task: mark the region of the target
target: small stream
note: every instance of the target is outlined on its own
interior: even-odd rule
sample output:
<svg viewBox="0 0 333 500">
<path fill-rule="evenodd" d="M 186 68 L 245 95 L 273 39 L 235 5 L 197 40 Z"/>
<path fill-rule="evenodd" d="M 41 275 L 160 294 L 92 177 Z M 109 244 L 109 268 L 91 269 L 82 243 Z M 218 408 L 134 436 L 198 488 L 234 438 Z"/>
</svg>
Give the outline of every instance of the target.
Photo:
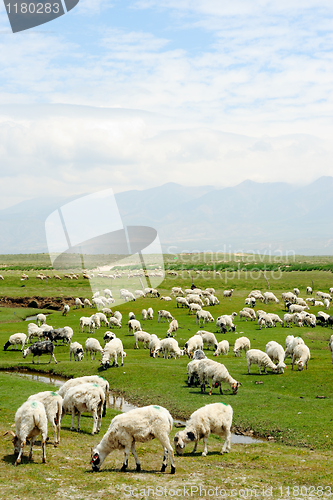
<svg viewBox="0 0 333 500">
<path fill-rule="evenodd" d="M 18 372 L 4 372 L 7 374 L 30 379 L 31 380 L 51 385 L 59 388 L 67 381 L 64 378 L 45 374 L 41 375 L 35 372 L 24 372 L 26 373 Z M 118 410 L 123 412 L 127 412 L 133 409 L 137 408 L 137 406 L 133 405 L 126 400 L 123 396 L 116 394 L 111 391 L 110 393 L 109 400 L 107 406 L 109 408 Z M 261 439 L 257 439 L 252 437 L 238 434 L 232 434 L 232 438 L 231 442 L 234 444 L 247 444 L 260 443 L 266 440 Z M 174 422 L 175 426 L 178 427 L 185 426 L 185 421 L 175 419 Z"/>
</svg>

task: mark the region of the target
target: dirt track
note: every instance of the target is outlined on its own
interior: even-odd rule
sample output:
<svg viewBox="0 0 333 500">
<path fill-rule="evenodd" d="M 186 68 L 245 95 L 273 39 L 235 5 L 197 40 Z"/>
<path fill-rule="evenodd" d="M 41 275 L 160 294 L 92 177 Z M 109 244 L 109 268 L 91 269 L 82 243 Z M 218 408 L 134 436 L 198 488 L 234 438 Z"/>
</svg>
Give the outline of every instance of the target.
<svg viewBox="0 0 333 500">
<path fill-rule="evenodd" d="M 6 297 L 0 297 L 0 307 L 25 307 L 41 309 L 62 310 L 65 303 L 71 306 L 73 306 L 75 303 L 72 297 L 42 297 L 38 296 L 28 297 Z"/>
</svg>

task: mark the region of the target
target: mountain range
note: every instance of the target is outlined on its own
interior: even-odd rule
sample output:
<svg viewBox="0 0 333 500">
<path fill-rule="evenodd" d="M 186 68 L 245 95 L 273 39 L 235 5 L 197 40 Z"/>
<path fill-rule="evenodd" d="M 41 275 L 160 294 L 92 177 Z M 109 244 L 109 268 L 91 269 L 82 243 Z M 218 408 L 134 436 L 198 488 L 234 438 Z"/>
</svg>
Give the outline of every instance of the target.
<svg viewBox="0 0 333 500">
<path fill-rule="evenodd" d="M 261 253 L 293 253 L 307 255 L 333 255 L 333 177 L 325 176 L 307 185 L 293 185 L 286 183 L 260 183 L 247 180 L 233 187 L 219 188 L 212 186 L 188 187 L 173 183 L 168 183 L 151 189 L 125 191 L 115 195 L 124 226 L 149 226 L 157 229 L 164 253 L 174 253 L 200 251 L 250 252 Z M 47 216 L 57 208 L 74 198 L 40 198 L 31 199 L 0 211 L 0 254 L 13 253 L 36 253 L 47 252 L 44 224 Z"/>
</svg>

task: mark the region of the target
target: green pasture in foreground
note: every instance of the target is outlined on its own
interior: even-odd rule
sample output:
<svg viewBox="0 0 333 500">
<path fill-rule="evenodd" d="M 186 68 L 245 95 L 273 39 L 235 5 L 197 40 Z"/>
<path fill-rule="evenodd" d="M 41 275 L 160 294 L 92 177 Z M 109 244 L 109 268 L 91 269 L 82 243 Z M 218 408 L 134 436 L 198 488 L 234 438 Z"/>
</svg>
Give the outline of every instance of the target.
<svg viewBox="0 0 333 500">
<path fill-rule="evenodd" d="M 89 465 L 90 447 L 100 440 L 88 434 L 92 427 L 91 417 L 83 418 L 83 431 L 80 436 L 69 431 L 69 417 L 65 416 L 61 447 L 54 449 L 48 444 L 49 464 L 42 465 L 40 450 L 36 451 L 34 463 L 14 468 L 12 445 L 5 439 L 1 439 L 1 453 L 3 458 L 0 464 L 2 483 L 0 489 L 3 498 L 44 498 L 48 496 L 83 498 L 124 498 L 124 487 L 144 487 L 162 485 L 172 489 L 189 485 L 218 486 L 230 489 L 273 487 L 277 498 L 287 498 L 286 486 L 330 486 L 332 477 L 332 431 L 333 369 L 328 344 L 332 331 L 319 326 L 314 329 L 294 328 L 290 331 L 281 327 L 261 331 L 254 322 L 242 322 L 236 317 L 236 333 L 216 334 L 218 340 L 227 339 L 231 345 L 229 355 L 215 358 L 226 366 L 233 377 L 242 383 L 237 396 L 232 395 L 229 386 L 224 386 L 225 393 L 221 396 L 216 388 L 212 396 L 201 394 L 199 387 L 187 387 L 186 367 L 189 358 L 172 359 L 150 358 L 147 349 L 133 350 L 134 340 L 127 330 L 128 311 L 133 311 L 140 320 L 142 308 L 153 307 L 155 314 L 154 321 L 142 323 L 143 329 L 162 337 L 166 335 L 167 324 L 157 322 L 157 311 L 162 308 L 170 311 L 181 325 L 176 336 L 180 346 L 199 329 L 194 316 L 189 316 L 186 309 L 177 309 L 175 301 L 165 302 L 156 299 L 146 298 L 122 305 L 118 309 L 123 313 L 123 327 L 115 333 L 122 339 L 127 356 L 123 367 L 109 369 L 101 372 L 99 361 L 69 362 L 68 346 L 61 346 L 54 348 L 58 364 L 47 364 L 47 357 L 41 357 L 39 365 L 33 365 L 31 356 L 24 359 L 19 351 L 0 351 L 0 369 L 5 371 L 30 369 L 62 375 L 67 378 L 89 374 L 100 374 L 108 379 L 113 390 L 124 395 L 132 402 L 141 405 L 152 403 L 164 405 L 175 418 L 187 418 L 196 409 L 205 404 L 220 401 L 231 404 L 234 411 L 234 429 L 249 431 L 272 440 L 248 445 L 234 444 L 229 455 L 223 457 L 217 453 L 221 446 L 218 439 L 210 437 L 208 457 L 186 455 L 176 459 L 177 475 L 119 473 L 123 453 L 117 452 L 110 456 L 101 474 L 91 474 Z M 275 340 L 283 345 L 288 333 L 301 336 L 312 352 L 308 370 L 300 372 L 291 370 L 290 361 L 284 374 L 271 374 L 259 376 L 257 366 L 252 367 L 252 373 L 248 376 L 245 357 L 233 357 L 232 348 L 237 337 L 243 335 L 249 337 L 252 347 L 264 350 L 268 340 Z M 253 288 L 267 289 L 267 282 L 262 276 L 256 280 L 243 274 L 227 281 L 206 275 L 197 277 L 194 273 L 192 277 L 166 277 L 160 288 L 161 294 L 169 295 L 172 286 L 189 287 L 193 278 L 198 287 L 214 287 L 221 304 L 209 309 L 214 317 L 243 309 L 245 296 Z M 46 389 L 44 385 L 21 379 L 13 374 L 0 373 L 0 431 L 5 431 L 13 422 L 16 409 L 32 393 Z M 281 292 L 297 286 L 305 298 L 305 287 L 314 283 L 317 290 L 327 291 L 333 284 L 332 273 L 313 271 L 284 273 L 277 280 L 266 273 L 272 291 L 280 298 Z M 27 332 L 24 309 L 0 309 L 0 347 L 4 344 L 11 334 L 20 331 Z M 52 312 L 46 321 L 54 327 L 71 326 L 74 331 L 73 339 L 83 344 L 88 335 L 78 331 L 79 316 L 92 314 L 93 310 L 71 310 L 66 319 L 58 312 Z M 138 446 L 144 471 L 159 470 L 162 456 L 159 443 L 154 441 Z M 40 282 L 34 285 L 38 295 L 58 296 L 59 283 L 47 284 Z M 18 276 L 13 270 L 12 283 L 1 282 L 1 295 L 8 295 Z M 259 302 L 256 307 L 283 315 L 283 304 L 262 306 Z M 72 296 L 92 297 L 88 286 L 85 294 L 77 293 L 76 282 L 71 281 Z M 235 289 L 232 299 L 222 299 L 222 290 L 231 287 Z M 102 433 L 106 430 L 115 411 L 109 409 L 107 417 L 103 422 Z M 103 327 L 93 334 L 101 343 L 107 328 Z M 215 322 L 199 328 L 215 332 Z M 13 482 L 15 478 L 19 478 L 22 487 Z M 305 498 L 299 491 L 299 496 L 290 494 L 294 498 Z M 212 350 L 205 352 L 213 360 Z M 321 308 L 311 308 L 315 314 Z M 144 493 L 137 498 L 149 498 Z M 26 309 L 26 315 L 30 316 L 32 311 Z M 7 470 L 13 481 L 8 481 Z M 281 497 L 279 487 L 283 488 Z"/>
</svg>

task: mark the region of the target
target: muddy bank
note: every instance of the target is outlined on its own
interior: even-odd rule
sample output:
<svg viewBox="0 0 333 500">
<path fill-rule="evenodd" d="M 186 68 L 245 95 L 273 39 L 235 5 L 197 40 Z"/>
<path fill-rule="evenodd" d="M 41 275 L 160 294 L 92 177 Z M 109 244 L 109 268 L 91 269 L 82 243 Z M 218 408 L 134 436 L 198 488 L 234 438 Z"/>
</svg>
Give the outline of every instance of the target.
<svg viewBox="0 0 333 500">
<path fill-rule="evenodd" d="M 54 310 L 58 311 L 62 309 L 65 303 L 70 306 L 74 306 L 75 304 L 73 297 L 42 297 L 38 296 L 22 297 L 10 297 L 6 296 L 4 297 L 0 297 L 0 307 L 23 307 L 41 309 L 47 309 Z"/>
</svg>

